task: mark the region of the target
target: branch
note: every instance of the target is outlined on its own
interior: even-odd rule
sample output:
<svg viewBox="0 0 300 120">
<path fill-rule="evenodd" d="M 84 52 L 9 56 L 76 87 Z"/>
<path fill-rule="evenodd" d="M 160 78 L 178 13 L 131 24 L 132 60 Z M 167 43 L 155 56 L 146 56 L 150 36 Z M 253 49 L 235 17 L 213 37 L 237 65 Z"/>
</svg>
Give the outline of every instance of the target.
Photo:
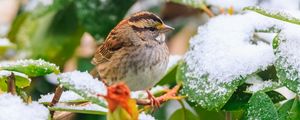
<svg viewBox="0 0 300 120">
<path fill-rule="evenodd" d="M 15 77 L 14 73 L 12 72 L 11 71 L 11 75 L 7 77 L 8 81 L 7 86 L 8 84 L 8 92 L 9 92 L 13 95 L 17 94 L 16 93 Z"/>
<path fill-rule="evenodd" d="M 156 98 L 159 102 L 161 104 L 169 100 L 173 99 L 175 100 L 184 98 L 184 96 L 176 96 L 176 94 L 181 86 L 182 85 L 176 85 L 175 87 L 170 90 L 165 94 Z M 136 99 L 137 104 L 140 105 L 151 105 L 151 101 L 148 99 Z"/>
<path fill-rule="evenodd" d="M 62 85 L 60 85 L 56 88 L 54 96 L 49 106 L 51 107 L 58 103 L 63 91 L 63 89 Z M 55 111 L 51 111 L 50 113 L 52 118 L 53 116 Z"/>
</svg>

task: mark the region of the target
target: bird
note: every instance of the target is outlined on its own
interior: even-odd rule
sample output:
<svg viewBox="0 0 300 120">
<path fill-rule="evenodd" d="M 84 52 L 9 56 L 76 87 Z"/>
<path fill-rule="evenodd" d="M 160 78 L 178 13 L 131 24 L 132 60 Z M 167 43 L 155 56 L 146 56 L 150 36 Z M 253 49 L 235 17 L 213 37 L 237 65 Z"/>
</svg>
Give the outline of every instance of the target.
<svg viewBox="0 0 300 120">
<path fill-rule="evenodd" d="M 92 62 L 95 66 L 95 70 L 101 80 L 104 80 L 106 84 L 113 85 L 120 82 L 124 82 L 130 89 L 131 91 L 146 90 L 150 94 L 148 90 L 151 88 L 162 78 L 166 71 L 169 57 L 169 51 L 165 39 L 166 39 L 165 34 L 170 31 L 174 30 L 174 28 L 165 24 L 158 16 L 153 13 L 146 11 L 142 11 L 133 14 L 125 18 L 116 25 L 110 32 L 106 38 L 96 49 Z"/>
</svg>

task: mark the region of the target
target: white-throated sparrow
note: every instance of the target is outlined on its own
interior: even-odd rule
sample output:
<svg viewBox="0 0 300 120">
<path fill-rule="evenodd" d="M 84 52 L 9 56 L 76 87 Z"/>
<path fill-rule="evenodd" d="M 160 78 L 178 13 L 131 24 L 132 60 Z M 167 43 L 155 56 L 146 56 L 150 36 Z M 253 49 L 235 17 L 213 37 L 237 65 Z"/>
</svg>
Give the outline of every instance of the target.
<svg viewBox="0 0 300 120">
<path fill-rule="evenodd" d="M 143 11 L 134 14 L 123 20 L 111 31 L 106 39 L 97 49 L 92 62 L 96 67 L 96 69 L 101 79 L 105 80 L 109 86 L 110 85 L 122 81 L 126 83 L 132 91 L 139 90 L 146 90 L 152 87 L 161 79 L 165 72 L 168 63 L 168 59 L 169 53 L 168 48 L 165 42 L 165 33 L 173 28 L 164 24 L 162 20 L 158 16 L 154 14 L 149 12 Z"/>
</svg>

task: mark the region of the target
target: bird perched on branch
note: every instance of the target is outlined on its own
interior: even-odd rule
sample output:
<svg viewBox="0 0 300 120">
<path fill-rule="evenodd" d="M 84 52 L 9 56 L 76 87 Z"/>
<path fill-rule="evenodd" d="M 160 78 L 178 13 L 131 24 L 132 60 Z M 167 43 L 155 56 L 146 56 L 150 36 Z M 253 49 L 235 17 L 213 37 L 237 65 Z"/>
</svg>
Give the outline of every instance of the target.
<svg viewBox="0 0 300 120">
<path fill-rule="evenodd" d="M 96 67 L 96 72 L 102 80 L 106 81 L 107 85 L 112 85 L 119 82 L 123 82 L 127 84 L 132 91 L 141 90 L 147 90 L 154 86 L 163 76 L 166 70 L 168 62 L 168 58 L 169 54 L 168 48 L 165 42 L 165 33 L 169 31 L 175 29 L 165 24 L 157 15 L 149 12 L 143 11 L 134 14 L 126 18 L 119 23 L 109 34 L 106 39 L 97 49 L 93 58 L 92 62 Z M 148 90 L 149 97 L 151 96 Z"/>
</svg>

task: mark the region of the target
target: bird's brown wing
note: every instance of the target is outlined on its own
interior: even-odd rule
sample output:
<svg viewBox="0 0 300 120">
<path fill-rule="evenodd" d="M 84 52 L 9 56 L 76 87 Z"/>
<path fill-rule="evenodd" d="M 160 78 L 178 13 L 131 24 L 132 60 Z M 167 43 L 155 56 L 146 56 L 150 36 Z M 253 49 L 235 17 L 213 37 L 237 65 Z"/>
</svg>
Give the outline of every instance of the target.
<svg viewBox="0 0 300 120">
<path fill-rule="evenodd" d="M 102 43 L 97 49 L 95 53 L 94 57 L 92 61 L 92 64 L 96 65 L 101 64 L 107 62 L 111 61 L 110 60 L 110 59 L 114 53 L 118 50 L 122 48 L 124 42 L 122 41 L 124 40 L 120 40 L 116 37 L 108 37 L 107 40 Z"/>
</svg>

